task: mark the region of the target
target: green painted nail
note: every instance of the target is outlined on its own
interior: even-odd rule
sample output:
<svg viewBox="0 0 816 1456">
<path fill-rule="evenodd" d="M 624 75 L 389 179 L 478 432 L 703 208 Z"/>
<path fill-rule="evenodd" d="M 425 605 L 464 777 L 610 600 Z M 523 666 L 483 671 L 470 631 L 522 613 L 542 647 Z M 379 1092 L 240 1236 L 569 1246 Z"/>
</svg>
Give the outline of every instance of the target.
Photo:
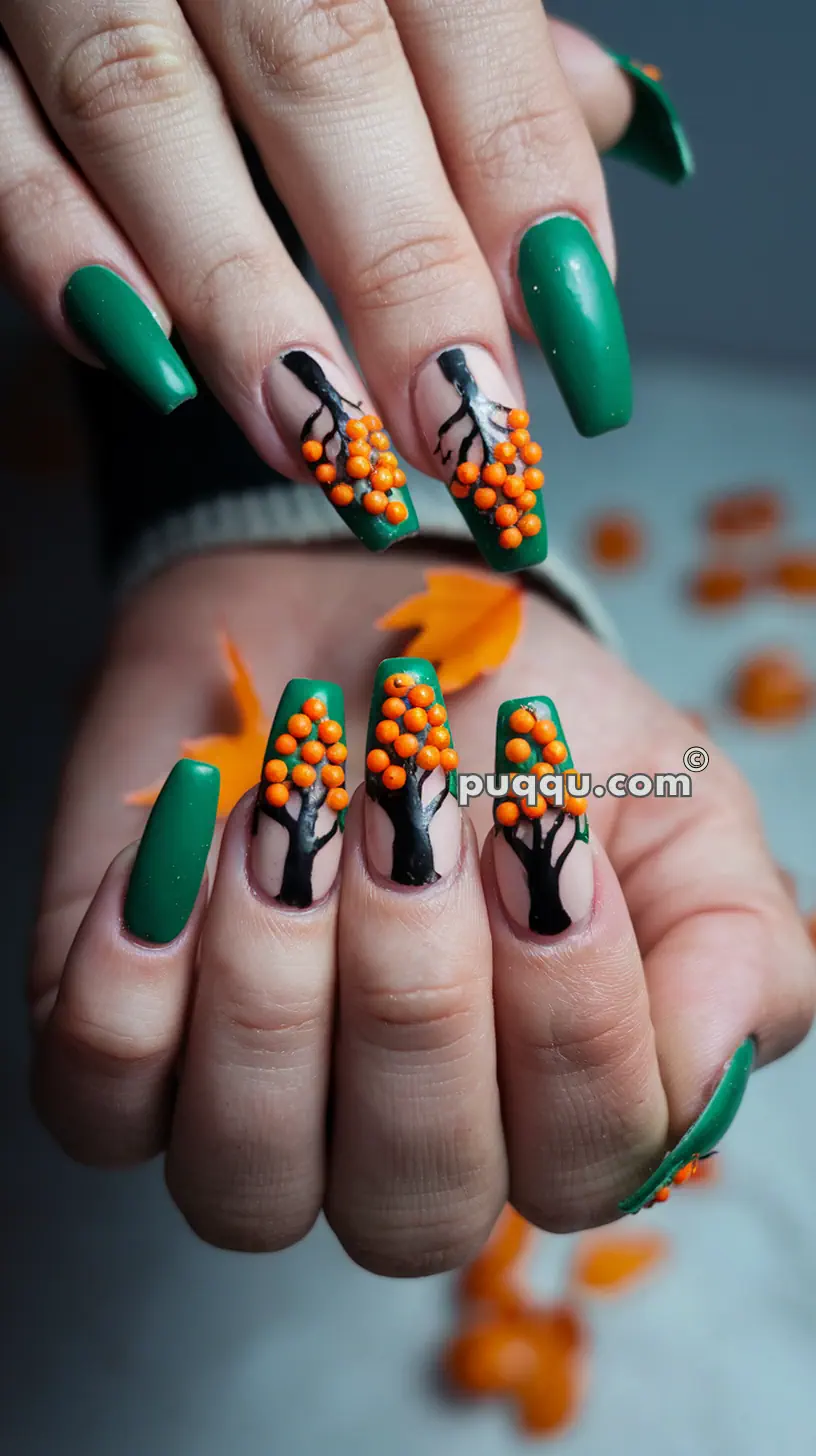
<svg viewBox="0 0 816 1456">
<path fill-rule="evenodd" d="M 578 430 L 584 437 L 596 436 L 628 424 L 632 411 L 632 384 L 629 351 L 617 295 L 605 263 L 587 227 L 576 217 L 557 215 L 533 225 L 523 237 L 520 248 L 518 272 L 525 303 L 537 338 Z"/>
<path fill-rule="evenodd" d="M 544 481 L 541 446 L 530 437 L 528 412 L 509 403 L 512 396 L 491 356 L 478 346 L 468 345 L 446 349 L 425 364 L 418 377 L 415 393 L 417 417 L 431 454 L 439 460 L 441 473 L 485 560 L 497 571 L 505 573 L 526 569 L 543 561 L 547 554 L 547 527 L 541 491 Z"/>
<path fill-rule="evenodd" d="M 341 688 L 333 682 L 304 678 L 290 681 L 283 693 L 274 718 L 265 753 L 253 825 L 252 863 L 255 881 L 269 897 L 293 908 L 305 909 L 324 898 L 331 889 L 338 873 L 348 795 L 345 785 L 346 749 L 344 703 Z"/>
<path fill-rule="evenodd" d="M 419 532 L 419 521 L 401 469 L 379 418 L 367 412 L 364 402 L 349 397 L 354 385 L 343 381 L 336 366 L 327 366 L 313 353 L 298 348 L 283 355 L 266 370 L 265 389 L 268 405 L 283 433 L 293 441 L 341 519 L 368 549 L 377 553 Z"/>
<path fill-rule="evenodd" d="M 194 907 L 201 885 L 216 823 L 220 783 L 219 770 L 208 764 L 186 759 L 178 762 L 169 775 L 147 821 L 132 870 L 124 907 L 124 926 L 133 937 L 156 944 L 168 944 L 182 932 Z"/>
<path fill-rule="evenodd" d="M 695 169 L 694 157 L 687 137 L 676 111 L 663 86 L 661 72 L 655 67 L 647 67 L 631 58 L 609 51 L 619 68 L 633 81 L 635 108 L 629 127 L 623 137 L 607 154 L 629 162 L 672 184 L 679 184 L 693 176 Z"/>
<path fill-rule="evenodd" d="M 131 286 L 109 268 L 92 265 L 80 269 L 71 276 L 64 291 L 63 300 L 66 318 L 77 335 L 96 355 L 102 363 L 162 413 L 168 414 L 198 393 L 196 385 L 180 357 L 151 311 Z"/>
<path fill-rule="evenodd" d="M 664 1190 L 668 1189 L 680 1170 L 713 1152 L 733 1122 L 742 1101 L 755 1060 L 756 1048 L 754 1040 L 749 1037 L 741 1044 L 725 1067 L 721 1078 L 704 1110 L 672 1151 L 668 1153 L 655 1171 L 633 1195 L 619 1204 L 621 1212 L 633 1214 L 650 1204 Z"/>
<path fill-rule="evenodd" d="M 384 660 L 376 672 L 366 743 L 366 848 L 369 861 L 382 877 L 404 886 L 420 887 L 432 884 L 452 871 L 458 861 L 461 844 L 461 826 L 457 802 L 457 761 L 438 678 L 431 663 L 421 658 L 397 657 Z"/>
<path fill-rule="evenodd" d="M 570 781 L 560 782 L 561 777 L 576 770 L 555 704 L 546 696 L 535 694 L 502 702 L 497 715 L 495 763 L 495 779 L 508 778 L 506 796 L 494 799 L 494 861 L 499 892 L 509 919 L 544 937 L 560 935 L 589 918 L 594 900 L 594 873 L 585 800 L 581 803 L 570 794 Z M 537 791 L 532 803 L 508 792 L 517 776 L 534 779 Z M 537 765 L 544 765 L 545 777 L 536 775 Z M 560 790 L 561 804 L 555 802 L 554 790 Z M 546 754 L 557 760 L 553 765 Z"/>
</svg>

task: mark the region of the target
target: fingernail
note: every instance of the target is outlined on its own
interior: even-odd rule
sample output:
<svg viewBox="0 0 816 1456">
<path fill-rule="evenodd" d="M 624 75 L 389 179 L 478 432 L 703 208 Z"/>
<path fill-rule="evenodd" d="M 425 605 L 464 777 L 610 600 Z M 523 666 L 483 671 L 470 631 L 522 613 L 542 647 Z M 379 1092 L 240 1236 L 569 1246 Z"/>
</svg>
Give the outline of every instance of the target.
<svg viewBox="0 0 816 1456">
<path fill-rule="evenodd" d="M 494 859 L 498 891 L 509 921 L 541 936 L 558 936 L 587 922 L 594 902 L 594 867 L 589 838 L 585 798 L 574 796 L 564 775 L 576 772 L 554 703 L 548 697 L 533 696 L 505 701 L 498 710 L 495 768 L 497 780 L 506 775 L 506 792 L 494 800 Z"/>
<path fill-rule="evenodd" d="M 418 522 L 403 472 L 381 423 L 365 399 L 355 398 L 355 383 L 345 379 L 335 365 L 313 353 L 298 348 L 281 355 L 265 372 L 266 405 L 281 434 L 305 463 L 342 519 L 369 550 L 380 551 L 417 533 Z"/>
<path fill-rule="evenodd" d="M 125 928 L 133 937 L 156 944 L 168 944 L 181 933 L 187 923 L 199 893 L 215 828 L 220 784 L 219 770 L 209 764 L 184 759 L 174 766 L 151 810 L 132 869 L 123 914 Z"/>
<path fill-rule="evenodd" d="M 755 1061 L 756 1047 L 753 1038 L 748 1038 L 738 1048 L 726 1065 L 719 1081 L 703 1112 L 674 1148 L 664 1158 L 656 1170 L 633 1195 L 619 1204 L 620 1211 L 633 1214 L 657 1202 L 667 1201 L 672 1183 L 682 1183 L 694 1174 L 698 1162 L 712 1153 L 732 1124 L 742 1102 Z"/>
<path fill-rule="evenodd" d="M 609 51 L 611 57 L 632 82 L 634 94 L 634 110 L 630 124 L 622 139 L 605 155 L 616 156 L 642 168 L 672 184 L 678 184 L 693 176 L 695 169 L 694 157 L 686 134 L 675 109 L 662 84 L 662 73 L 658 67 L 643 64 L 628 57 Z"/>
<path fill-rule="evenodd" d="M 458 862 L 461 844 L 461 823 L 457 797 L 458 764 L 437 675 L 430 663 L 421 658 L 399 657 L 383 660 L 376 674 L 367 736 L 365 826 L 366 851 L 371 868 L 385 879 L 404 886 L 428 886 L 450 873 Z"/>
<path fill-rule="evenodd" d="M 547 529 L 540 493 L 545 478 L 539 464 L 543 450 L 530 436 L 528 412 L 513 405 L 511 390 L 491 355 L 480 347 L 470 345 L 447 349 L 423 365 L 417 376 L 414 398 L 418 424 L 431 453 L 485 560 L 502 573 L 521 570 L 543 561 L 547 554 Z"/>
<path fill-rule="evenodd" d="M 161 413 L 168 414 L 198 393 L 195 382 L 152 312 L 132 287 L 108 267 L 92 265 L 80 269 L 71 276 L 64 290 L 63 303 L 66 318 L 74 331 L 108 369 L 119 377 Z"/>
<path fill-rule="evenodd" d="M 538 341 L 580 434 L 594 437 L 627 424 L 632 414 L 632 380 L 628 346 L 619 304 L 609 271 L 588 228 L 575 216 L 555 215 L 530 227 L 520 245 L 518 273 L 525 304 Z"/>
<path fill-rule="evenodd" d="M 336 880 L 340 860 L 345 813 L 350 798 L 344 785 L 347 754 L 343 694 L 338 684 L 303 677 L 289 682 L 281 698 L 266 747 L 253 824 L 251 863 L 256 884 L 271 898 L 288 907 L 304 909 L 325 898 Z"/>
</svg>

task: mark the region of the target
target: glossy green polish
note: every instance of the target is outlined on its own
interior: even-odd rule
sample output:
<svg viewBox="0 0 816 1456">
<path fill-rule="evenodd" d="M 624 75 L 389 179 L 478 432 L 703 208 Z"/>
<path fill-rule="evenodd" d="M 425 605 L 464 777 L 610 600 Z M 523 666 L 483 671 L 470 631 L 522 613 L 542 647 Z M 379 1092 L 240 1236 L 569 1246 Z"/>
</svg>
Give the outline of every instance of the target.
<svg viewBox="0 0 816 1456">
<path fill-rule="evenodd" d="M 611 57 L 632 82 L 634 91 L 635 109 L 628 129 L 619 142 L 607 153 L 640 167 L 670 184 L 679 184 L 693 176 L 695 169 L 694 157 L 686 134 L 675 109 L 660 80 L 641 64 L 628 57 L 609 51 Z"/>
<path fill-rule="evenodd" d="M 720 1080 L 703 1112 L 674 1148 L 666 1156 L 654 1172 L 635 1193 L 618 1205 L 623 1213 L 635 1214 L 650 1202 L 661 1189 L 670 1185 L 675 1175 L 694 1158 L 704 1157 L 713 1152 L 733 1122 L 744 1096 L 756 1056 L 756 1046 L 753 1038 L 748 1038 L 738 1048 L 725 1067 Z"/>
<path fill-rule="evenodd" d="M 168 944 L 182 932 L 194 907 L 201 885 L 215 828 L 220 785 L 220 772 L 210 764 L 184 759 L 176 764 L 166 780 L 147 822 L 132 869 L 124 907 L 124 927 L 135 938 L 157 944 Z"/>
<path fill-rule="evenodd" d="M 180 357 L 151 311 L 131 286 L 110 269 L 99 264 L 78 269 L 69 280 L 63 294 L 64 314 L 75 333 L 110 371 L 118 376 L 161 413 L 168 414 L 198 393 L 196 385 Z"/>
<path fill-rule="evenodd" d="M 557 215 L 533 225 L 524 236 L 520 245 L 518 273 L 525 304 L 538 341 L 580 434 L 591 438 L 628 424 L 632 411 L 632 380 L 628 345 L 618 300 L 609 271 L 587 227 L 577 217 Z"/>
</svg>

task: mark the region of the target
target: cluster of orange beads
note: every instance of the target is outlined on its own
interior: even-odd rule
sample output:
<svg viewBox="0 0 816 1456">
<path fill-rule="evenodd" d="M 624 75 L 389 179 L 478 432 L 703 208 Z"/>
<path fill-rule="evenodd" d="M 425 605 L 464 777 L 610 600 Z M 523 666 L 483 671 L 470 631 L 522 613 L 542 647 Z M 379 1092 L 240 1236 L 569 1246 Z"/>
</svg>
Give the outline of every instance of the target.
<svg viewBox="0 0 816 1456">
<path fill-rule="evenodd" d="M 384 683 L 385 699 L 381 707 L 381 718 L 375 729 L 375 737 L 381 746 L 370 749 L 365 762 L 369 771 L 380 776 L 384 787 L 392 791 L 404 788 L 408 772 L 402 763 L 414 761 L 422 771 L 440 768 L 446 773 L 458 768 L 458 754 L 450 747 L 451 735 L 446 727 L 447 713 L 443 705 L 436 702 L 434 690 L 426 684 L 417 683 L 412 674 L 392 674 Z"/>
<path fill-rule="evenodd" d="M 492 514 L 493 521 L 500 530 L 499 543 L 504 549 L 515 550 L 528 538 L 538 535 L 542 528 L 541 517 L 532 510 L 536 503 L 536 494 L 544 484 L 544 474 L 538 467 L 542 452 L 540 445 L 531 439 L 528 428 L 529 416 L 525 410 L 513 409 L 507 415 L 509 437 L 495 446 L 492 459 L 479 468 L 475 462 L 466 461 L 458 466 L 451 489 L 454 498 L 462 500 L 471 498 L 478 511 Z"/>
<path fill-rule="evenodd" d="M 337 507 L 346 507 L 354 501 L 357 488 L 361 489 L 360 502 L 370 515 L 383 516 L 391 525 L 399 525 L 408 517 L 408 510 L 403 502 L 389 498 L 391 492 L 404 486 L 406 477 L 392 451 L 389 437 L 383 430 L 381 420 L 374 414 L 348 420 L 345 431 L 349 442 L 345 467 L 346 480 L 337 481 L 337 467 L 327 458 L 322 441 L 309 439 L 302 444 L 302 455 L 312 469 L 318 482 L 326 488 L 330 501 Z"/>
<path fill-rule="evenodd" d="M 556 724 L 549 719 L 539 719 L 527 708 L 521 707 L 510 715 L 509 726 L 515 736 L 506 741 L 504 752 L 508 760 L 522 773 L 531 773 L 538 778 L 548 775 L 565 763 L 568 756 L 566 745 L 559 739 Z M 553 796 L 539 795 L 533 804 L 510 797 L 496 804 L 495 819 L 503 827 L 511 827 L 518 823 L 521 814 L 532 820 L 541 818 L 550 806 Z M 565 793 L 563 804 L 564 812 L 576 817 L 586 814 L 587 798 Z M 540 758 L 531 765 L 529 761 L 533 752 L 528 736 L 540 747 Z"/>
<path fill-rule="evenodd" d="M 669 1183 L 660 1188 L 645 1207 L 650 1208 L 657 1204 L 666 1202 L 670 1196 L 672 1185 L 681 1185 L 697 1175 L 701 1161 L 696 1157 L 679 1169 Z"/>
<path fill-rule="evenodd" d="M 342 725 L 329 717 L 327 707 L 320 698 L 312 697 L 302 704 L 301 711 L 290 716 L 286 730 L 275 739 L 275 750 L 282 757 L 269 759 L 263 768 L 266 782 L 265 799 L 271 806 L 280 808 L 288 802 L 291 785 L 302 791 L 308 790 L 316 781 L 319 769 L 321 782 L 327 789 L 325 804 L 337 813 L 347 808 L 349 797 L 344 785 L 346 772 L 342 766 L 347 758 L 347 750 L 342 741 Z M 283 756 L 290 758 L 296 753 L 299 759 L 290 769 Z"/>
</svg>

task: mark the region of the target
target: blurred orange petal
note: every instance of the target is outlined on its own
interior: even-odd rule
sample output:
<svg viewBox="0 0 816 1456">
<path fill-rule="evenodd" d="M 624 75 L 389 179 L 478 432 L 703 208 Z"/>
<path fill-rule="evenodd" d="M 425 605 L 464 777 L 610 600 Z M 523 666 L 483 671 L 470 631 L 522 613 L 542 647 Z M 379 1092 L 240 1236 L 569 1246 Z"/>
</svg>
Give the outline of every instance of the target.
<svg viewBox="0 0 816 1456">
<path fill-rule="evenodd" d="M 636 1238 L 617 1238 L 610 1236 L 591 1236 L 579 1240 L 573 1263 L 572 1279 L 575 1286 L 594 1293 L 609 1293 L 621 1291 L 643 1276 L 666 1258 L 669 1250 L 669 1241 L 661 1234 L 651 1234 Z"/>
</svg>

